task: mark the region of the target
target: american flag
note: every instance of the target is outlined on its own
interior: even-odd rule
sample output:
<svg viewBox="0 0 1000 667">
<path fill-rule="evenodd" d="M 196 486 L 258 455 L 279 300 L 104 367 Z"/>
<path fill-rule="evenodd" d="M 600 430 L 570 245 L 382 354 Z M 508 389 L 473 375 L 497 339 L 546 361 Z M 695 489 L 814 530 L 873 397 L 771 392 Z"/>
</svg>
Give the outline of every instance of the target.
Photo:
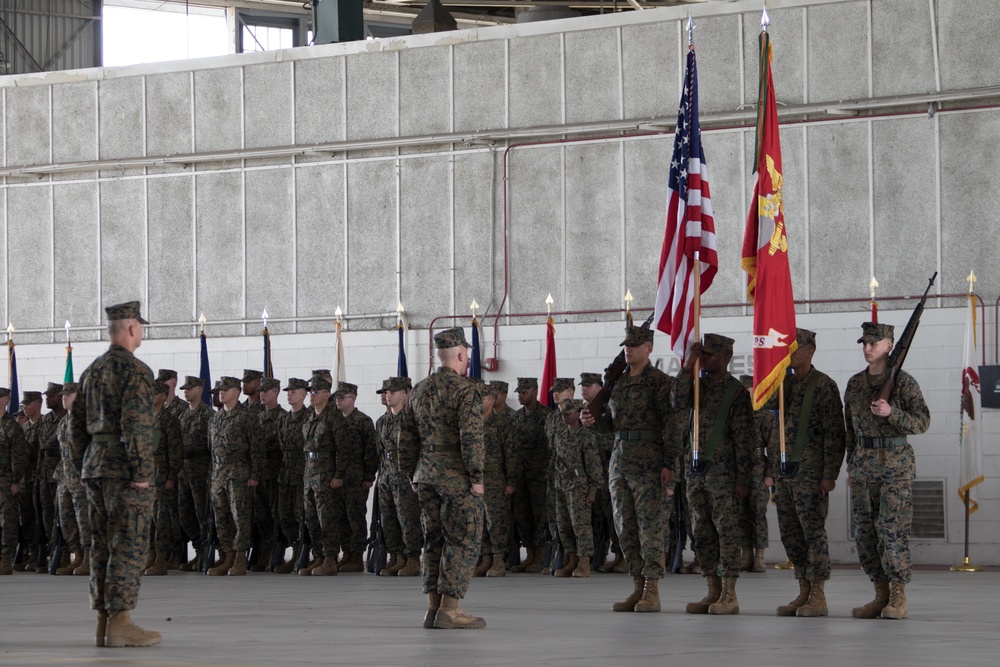
<svg viewBox="0 0 1000 667">
<path fill-rule="evenodd" d="M 660 259 L 654 321 L 657 330 L 670 335 L 671 349 L 682 359 L 694 332 L 694 253 L 700 253 L 700 292 L 704 293 L 712 283 L 718 268 L 716 237 L 706 163 L 702 146 L 698 116 L 697 78 L 695 53 L 692 46 L 689 50 L 668 181 L 669 193 L 667 204 L 665 233 Z"/>
</svg>

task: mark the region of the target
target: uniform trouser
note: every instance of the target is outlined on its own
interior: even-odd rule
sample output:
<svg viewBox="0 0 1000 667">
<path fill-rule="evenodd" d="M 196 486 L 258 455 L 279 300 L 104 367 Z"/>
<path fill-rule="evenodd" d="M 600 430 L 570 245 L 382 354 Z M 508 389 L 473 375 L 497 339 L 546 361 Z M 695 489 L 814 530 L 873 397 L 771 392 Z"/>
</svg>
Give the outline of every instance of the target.
<svg viewBox="0 0 1000 667">
<path fill-rule="evenodd" d="M 92 545 L 90 559 L 90 591 L 92 608 L 112 611 L 135 609 L 148 544 L 149 522 L 153 504 L 153 491 L 131 489 L 127 480 L 102 478 L 84 480 L 89 504 L 89 515 L 92 532 Z"/>
<path fill-rule="evenodd" d="M 663 578 L 665 571 L 666 532 L 669 515 L 665 488 L 660 481 L 660 469 L 656 468 L 626 476 L 618 475 L 610 478 L 610 489 L 614 515 L 614 522 L 619 538 L 620 545 L 631 575 L 657 579 Z"/>
<path fill-rule="evenodd" d="M 614 553 L 621 553 L 621 548 L 617 532 L 614 523 L 614 516 L 611 501 L 610 489 L 602 487 L 598 489 L 596 501 L 591 505 L 592 519 L 592 525 L 599 526 L 603 523 L 607 528 L 608 535 L 611 551 Z"/>
<path fill-rule="evenodd" d="M 70 550 L 75 551 L 84 548 L 90 548 L 91 535 L 89 525 L 86 492 L 81 481 L 64 479 L 58 483 L 57 492 L 57 499 L 59 515 L 59 521 L 63 537 Z"/>
<path fill-rule="evenodd" d="M 421 522 L 424 538 L 424 550 L 421 560 L 423 592 L 428 593 L 433 591 L 460 599 L 465 596 L 480 554 L 483 527 L 484 507 L 483 498 L 472 496 L 467 485 L 419 483 L 418 494 L 421 510 Z"/>
<path fill-rule="evenodd" d="M 769 497 L 769 490 L 763 487 L 763 476 L 752 475 L 748 496 L 739 501 L 741 514 L 740 524 L 742 543 L 756 549 L 765 549 L 768 545 L 769 539 L 766 514 Z"/>
<path fill-rule="evenodd" d="M 405 478 L 380 475 L 378 482 L 379 487 L 379 509 L 386 548 L 389 553 L 403 554 L 407 556 L 416 556 L 420 554 L 423 542 L 423 538 L 420 521 L 420 507 L 417 496 Z"/>
<path fill-rule="evenodd" d="M 0 483 L 0 532 L 0 557 L 13 557 L 17 545 L 18 531 L 17 532 L 19 510 L 17 497 L 12 494 L 10 489 L 11 483 L 10 478 L 1 478 Z M 23 487 L 18 495 L 23 492 Z"/>
<path fill-rule="evenodd" d="M 35 511 L 40 514 L 45 537 L 48 538 L 52 535 L 53 526 L 57 510 L 57 483 L 51 480 L 51 476 L 44 482 L 36 481 L 38 492 L 38 506 Z M 56 545 L 50 545 L 51 548 Z"/>
<path fill-rule="evenodd" d="M 726 478 L 716 479 L 692 475 L 687 481 L 687 497 L 693 526 L 694 548 L 704 576 L 739 577 L 741 551 L 739 525 L 739 508 L 734 489 L 734 483 Z"/>
<path fill-rule="evenodd" d="M 207 505 L 209 494 L 209 480 L 210 474 L 208 468 L 192 467 L 186 467 L 179 476 L 178 483 L 178 512 L 182 529 L 189 541 L 197 543 L 203 539 L 205 527 L 208 519 L 207 513 L 208 509 Z"/>
<path fill-rule="evenodd" d="M 35 540 L 36 520 L 36 513 L 34 503 L 34 481 L 29 481 L 20 485 L 20 491 L 16 497 L 16 501 L 20 518 L 20 522 L 21 532 L 23 539 L 30 549 L 34 549 Z"/>
<path fill-rule="evenodd" d="M 277 511 L 276 505 L 277 479 L 262 479 L 252 491 L 253 511 L 253 519 L 259 533 L 261 553 L 265 560 L 269 560 L 273 550 L 275 523 Z"/>
<path fill-rule="evenodd" d="M 172 492 L 164 488 L 163 484 L 156 484 L 155 501 L 153 515 L 153 528 L 152 547 L 158 554 L 162 554 L 166 557 L 174 546 L 172 528 L 169 508 Z"/>
<path fill-rule="evenodd" d="M 173 490 L 167 492 L 166 500 L 170 531 L 170 548 L 171 552 L 178 546 L 186 541 L 184 532 L 181 527 L 179 512 L 179 484 L 175 483 Z"/>
<path fill-rule="evenodd" d="M 483 533 L 482 548 L 482 554 L 506 555 L 509 550 L 511 506 L 511 497 L 504 493 L 505 486 L 502 481 L 497 483 L 487 482 L 485 486 L 485 497 L 486 515 Z"/>
<path fill-rule="evenodd" d="M 332 489 L 329 485 L 333 475 L 313 475 L 304 477 L 304 514 L 312 542 L 314 552 L 323 553 L 324 558 L 337 558 L 340 551 L 341 536 L 340 531 L 342 526 L 347 524 L 347 509 L 343 489 Z"/>
<path fill-rule="evenodd" d="M 220 551 L 246 552 L 251 548 L 251 531 L 252 495 L 251 488 L 247 486 L 247 480 L 219 480 L 212 480 L 211 491 L 212 502 Z"/>
<path fill-rule="evenodd" d="M 303 486 L 301 482 L 293 484 L 279 483 L 277 493 L 277 512 L 279 524 L 286 541 L 291 543 L 298 539 L 299 530 L 303 514 Z"/>
<path fill-rule="evenodd" d="M 811 582 L 824 581 L 830 578 L 830 563 L 827 532 L 825 527 L 829 504 L 829 496 L 820 491 L 820 480 L 778 480 L 777 485 L 776 503 L 780 536 L 788 558 L 793 564 L 796 579 L 804 579 Z"/>
<path fill-rule="evenodd" d="M 557 512 L 557 523 L 559 538 L 565 553 L 576 553 L 580 559 L 590 559 L 594 553 L 594 544 L 591 517 L 591 506 L 587 501 L 587 488 L 583 486 L 567 489 L 555 488 L 554 492 L 556 496 Z"/>
<path fill-rule="evenodd" d="M 364 552 L 367 540 L 368 527 L 366 519 L 367 511 L 367 503 L 370 490 L 363 488 L 360 481 L 355 480 L 345 481 L 344 490 L 344 500 L 346 504 L 346 524 L 341 530 L 341 539 L 343 543 L 343 549 L 345 553 L 360 554 Z"/>
<path fill-rule="evenodd" d="M 547 491 L 546 475 L 543 468 L 538 474 L 526 471 L 513 496 L 514 521 L 523 546 L 542 546 L 545 542 L 545 534 L 547 511 L 546 507 Z"/>
</svg>

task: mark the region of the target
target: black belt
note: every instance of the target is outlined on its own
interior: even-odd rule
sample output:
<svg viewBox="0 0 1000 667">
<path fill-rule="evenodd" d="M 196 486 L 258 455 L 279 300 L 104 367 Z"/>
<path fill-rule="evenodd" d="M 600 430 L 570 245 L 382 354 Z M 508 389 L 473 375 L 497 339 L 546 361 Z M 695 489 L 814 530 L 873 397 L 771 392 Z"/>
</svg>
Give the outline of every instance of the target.
<svg viewBox="0 0 1000 667">
<path fill-rule="evenodd" d="M 906 436 L 888 437 L 876 437 L 858 436 L 856 440 L 859 447 L 867 449 L 887 449 L 907 444 L 907 440 Z"/>
<path fill-rule="evenodd" d="M 206 450 L 199 450 L 195 451 L 184 452 L 181 457 L 185 460 L 189 460 L 202 458 L 206 458 L 210 456 L 210 452 Z"/>
<path fill-rule="evenodd" d="M 622 429 L 615 432 L 615 439 L 621 441 L 647 441 L 658 442 L 662 441 L 662 432 L 654 430 Z"/>
<path fill-rule="evenodd" d="M 309 451 L 305 452 L 306 460 L 313 461 L 332 458 L 334 453 L 326 451 Z"/>
<path fill-rule="evenodd" d="M 304 452 L 300 451 L 282 451 L 282 457 L 287 460 L 302 459 L 304 458 Z"/>
</svg>

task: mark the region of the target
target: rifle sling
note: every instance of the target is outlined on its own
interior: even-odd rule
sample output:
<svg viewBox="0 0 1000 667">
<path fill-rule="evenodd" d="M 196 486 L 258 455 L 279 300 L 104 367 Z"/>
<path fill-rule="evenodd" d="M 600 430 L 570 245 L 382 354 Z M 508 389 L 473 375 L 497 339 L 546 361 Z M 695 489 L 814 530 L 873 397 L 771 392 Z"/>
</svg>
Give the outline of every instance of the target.
<svg viewBox="0 0 1000 667">
<path fill-rule="evenodd" d="M 728 415 L 737 390 L 742 389 L 742 384 L 733 380 L 726 389 L 723 398 L 719 411 L 716 415 L 712 431 L 707 445 L 704 451 L 700 452 L 699 460 L 710 462 L 713 460 L 715 451 L 725 438 L 725 433 L 728 420 Z"/>
<path fill-rule="evenodd" d="M 790 456 L 786 460 L 793 463 L 799 463 L 803 449 L 808 440 L 809 428 L 809 421 L 815 393 L 815 389 L 818 379 L 818 373 L 813 369 L 806 383 L 806 387 L 796 426 L 796 435 L 795 442 Z"/>
</svg>

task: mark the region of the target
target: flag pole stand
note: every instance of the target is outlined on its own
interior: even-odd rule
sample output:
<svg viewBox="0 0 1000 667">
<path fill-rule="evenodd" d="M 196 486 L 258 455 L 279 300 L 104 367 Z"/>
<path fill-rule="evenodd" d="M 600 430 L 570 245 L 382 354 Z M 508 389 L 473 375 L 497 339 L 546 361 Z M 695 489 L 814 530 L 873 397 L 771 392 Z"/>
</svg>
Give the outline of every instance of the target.
<svg viewBox="0 0 1000 667">
<path fill-rule="evenodd" d="M 964 556 L 962 564 L 952 566 L 950 570 L 954 572 L 978 572 L 982 570 L 981 566 L 971 564 L 969 556 L 969 539 L 970 517 L 969 506 L 970 508 L 970 492 L 967 488 L 964 495 L 965 513 L 965 527 Z"/>
</svg>

